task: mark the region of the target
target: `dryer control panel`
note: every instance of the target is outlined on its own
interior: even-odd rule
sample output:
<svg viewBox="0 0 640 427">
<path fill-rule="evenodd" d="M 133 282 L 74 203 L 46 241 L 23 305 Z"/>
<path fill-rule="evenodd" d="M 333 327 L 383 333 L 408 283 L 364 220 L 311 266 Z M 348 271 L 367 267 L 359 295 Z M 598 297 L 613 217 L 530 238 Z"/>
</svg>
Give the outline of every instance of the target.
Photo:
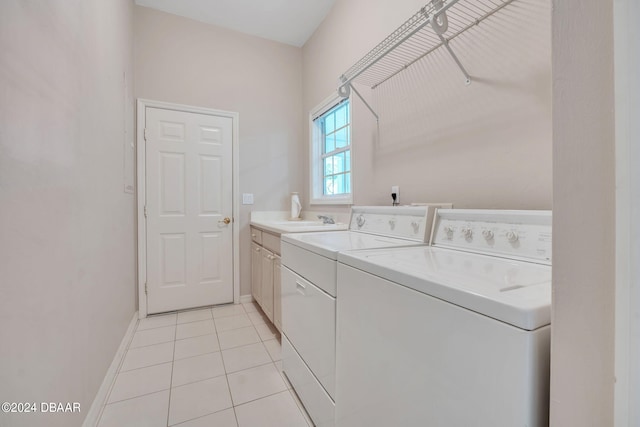
<svg viewBox="0 0 640 427">
<path fill-rule="evenodd" d="M 444 204 L 426 204 L 418 206 L 385 207 L 379 206 L 356 206 L 352 207 L 350 226 L 351 231 L 405 239 L 420 242 L 427 242 L 430 236 L 434 215 L 436 208 L 443 207 L 451 207 L 450 203 Z"/>
<path fill-rule="evenodd" d="M 551 211 L 511 210 L 441 209 L 437 211 L 431 241 L 434 246 L 533 262 L 550 265 L 552 248 Z"/>
</svg>

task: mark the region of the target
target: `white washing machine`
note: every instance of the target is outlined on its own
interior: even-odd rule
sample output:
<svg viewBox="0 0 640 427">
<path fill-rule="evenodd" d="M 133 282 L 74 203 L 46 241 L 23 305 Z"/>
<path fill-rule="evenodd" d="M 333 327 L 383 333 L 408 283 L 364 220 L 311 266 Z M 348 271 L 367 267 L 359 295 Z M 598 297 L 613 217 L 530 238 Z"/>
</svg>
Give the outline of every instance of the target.
<svg viewBox="0 0 640 427">
<path fill-rule="evenodd" d="M 288 234 L 282 235 L 282 322 L 283 326 L 282 347 L 283 370 L 303 403 L 316 426 L 333 426 L 335 413 L 335 349 L 337 258 L 339 252 L 361 249 L 423 245 L 428 241 L 436 207 L 446 206 L 451 204 L 435 204 L 415 207 L 352 207 L 349 231 L 340 231 Z"/>
<path fill-rule="evenodd" d="M 346 252 L 339 254 L 338 275 L 335 423 L 339 427 L 414 426 L 445 427 L 548 427 L 551 278 L 551 211 L 499 211 L 450 209 L 437 211 L 431 247 L 399 248 Z"/>
</svg>

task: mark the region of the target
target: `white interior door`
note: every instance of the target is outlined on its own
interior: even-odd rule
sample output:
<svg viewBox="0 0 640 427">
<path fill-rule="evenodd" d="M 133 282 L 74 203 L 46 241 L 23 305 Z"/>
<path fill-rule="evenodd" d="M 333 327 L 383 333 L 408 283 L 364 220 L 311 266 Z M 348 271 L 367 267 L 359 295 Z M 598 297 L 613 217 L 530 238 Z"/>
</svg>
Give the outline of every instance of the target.
<svg viewBox="0 0 640 427">
<path fill-rule="evenodd" d="M 233 302 L 233 294 L 232 171 L 232 139 L 233 119 L 226 117 L 157 108 L 145 107 L 145 114 L 146 244 L 147 310 L 148 314 Z"/>
</svg>

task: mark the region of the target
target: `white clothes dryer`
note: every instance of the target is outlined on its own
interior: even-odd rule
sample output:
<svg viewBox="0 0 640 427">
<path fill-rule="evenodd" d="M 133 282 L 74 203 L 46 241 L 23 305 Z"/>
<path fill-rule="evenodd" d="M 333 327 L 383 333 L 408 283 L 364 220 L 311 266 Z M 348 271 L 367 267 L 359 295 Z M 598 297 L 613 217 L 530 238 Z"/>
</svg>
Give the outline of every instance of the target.
<svg viewBox="0 0 640 427">
<path fill-rule="evenodd" d="M 427 426 L 432 427 L 548 427 L 551 282 L 551 211 L 444 210 L 437 211 L 431 247 L 395 248 L 345 252 L 338 255 L 336 374 L 336 426 L 347 427 Z"/>
</svg>

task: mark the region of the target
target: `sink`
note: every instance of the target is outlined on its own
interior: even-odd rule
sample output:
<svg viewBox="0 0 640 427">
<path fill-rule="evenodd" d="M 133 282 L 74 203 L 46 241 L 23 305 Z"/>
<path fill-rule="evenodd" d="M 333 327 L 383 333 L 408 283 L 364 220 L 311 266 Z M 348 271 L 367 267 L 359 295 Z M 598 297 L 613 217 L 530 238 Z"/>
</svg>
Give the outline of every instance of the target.
<svg viewBox="0 0 640 427">
<path fill-rule="evenodd" d="M 348 224 L 343 223 L 329 224 L 325 224 L 321 221 L 305 220 L 296 221 L 282 220 L 267 220 L 263 221 L 255 220 L 251 222 L 251 224 L 260 228 L 266 229 L 279 234 L 303 232 L 324 231 L 344 230 L 348 229 Z"/>
<path fill-rule="evenodd" d="M 345 226 L 345 224 L 341 223 L 330 224 L 326 224 L 321 221 L 316 221 L 302 220 L 300 221 L 273 221 L 272 224 L 279 226 L 290 228 L 298 228 L 321 227 L 332 228 L 337 227 L 341 228 Z"/>
<path fill-rule="evenodd" d="M 273 221 L 273 224 L 281 225 L 289 227 L 304 227 L 315 226 L 334 225 L 332 224 L 325 224 L 321 221 L 316 221 L 303 220 L 299 221 Z"/>
</svg>

